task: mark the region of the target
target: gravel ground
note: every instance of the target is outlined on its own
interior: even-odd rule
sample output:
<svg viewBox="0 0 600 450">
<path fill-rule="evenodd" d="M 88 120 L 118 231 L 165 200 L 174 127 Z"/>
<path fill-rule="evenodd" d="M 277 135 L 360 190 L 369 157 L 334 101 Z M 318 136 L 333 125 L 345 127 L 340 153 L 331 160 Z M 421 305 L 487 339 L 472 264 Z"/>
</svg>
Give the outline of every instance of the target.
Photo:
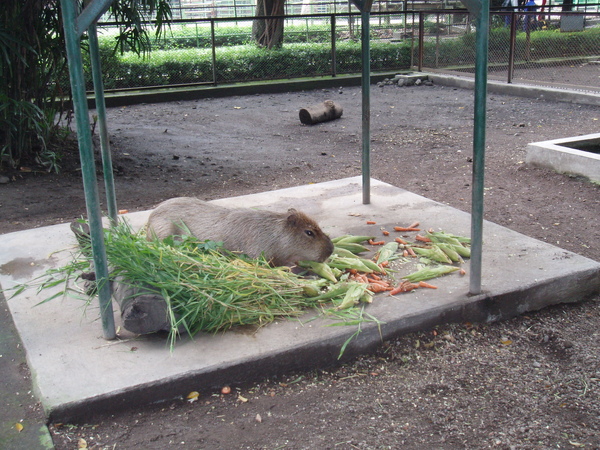
<svg viewBox="0 0 600 450">
<path fill-rule="evenodd" d="M 233 388 L 233 395 L 201 390 L 197 403 L 180 400 L 95 418 L 87 424 L 50 424 L 56 449 L 91 448 L 121 449 L 204 448 L 445 448 L 600 448 L 600 300 L 598 296 L 581 303 L 564 305 L 493 324 L 450 324 L 386 341 L 378 351 L 340 366 L 270 377 Z M 132 106 L 108 110 L 119 209 L 147 210 L 168 197 L 186 195 L 212 199 L 346 177 L 360 174 L 361 133 L 360 94 L 358 87 Z M 600 261 L 600 187 L 581 178 L 525 165 L 526 143 L 598 132 L 600 108 L 491 94 L 488 98 L 485 217 L 491 221 L 590 258 Z M 473 92 L 442 86 L 384 87 L 372 91 L 372 177 L 468 212 L 470 206 L 472 152 Z M 65 150 L 62 175 L 21 171 L 4 173 L 11 181 L 0 186 L 0 229 L 2 233 L 74 220 L 85 212 L 81 181 L 73 151 Z M 329 98 L 345 107 L 342 119 L 310 127 L 300 125 L 297 109 Z"/>
</svg>

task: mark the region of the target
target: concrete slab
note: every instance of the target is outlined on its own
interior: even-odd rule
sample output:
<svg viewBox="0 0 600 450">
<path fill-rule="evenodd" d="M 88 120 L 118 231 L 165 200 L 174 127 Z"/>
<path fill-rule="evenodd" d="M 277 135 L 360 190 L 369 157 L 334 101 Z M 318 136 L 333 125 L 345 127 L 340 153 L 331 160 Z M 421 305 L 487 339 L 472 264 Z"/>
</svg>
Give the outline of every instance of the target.
<svg viewBox="0 0 600 450">
<path fill-rule="evenodd" d="M 561 173 L 567 173 L 585 176 L 595 183 L 600 183 L 600 154 L 589 151 L 582 150 L 579 148 L 585 148 L 585 144 L 598 146 L 600 139 L 600 133 L 592 134 L 531 143 L 527 145 L 527 149 L 526 162 L 535 166 L 549 168 Z"/>
<path fill-rule="evenodd" d="M 342 343 L 356 330 L 352 327 L 327 327 L 327 321 L 321 319 L 305 324 L 295 320 L 277 322 L 251 333 L 238 330 L 216 335 L 199 335 L 193 340 L 183 339 L 170 354 L 163 335 L 136 337 L 121 332 L 120 340 L 109 342 L 103 340 L 96 304 L 85 309 L 83 302 L 72 298 L 58 299 L 37 306 L 50 292 L 39 294 L 30 289 L 7 301 L 27 353 L 36 391 L 51 421 L 80 421 L 93 412 L 106 412 L 125 407 L 129 408 L 185 395 L 194 389 L 205 395 L 211 388 L 253 380 L 287 371 L 335 364 Z M 437 290 L 423 289 L 396 297 L 378 295 L 368 308 L 370 313 L 385 323 L 380 330 L 384 339 L 449 321 L 487 321 L 498 320 L 556 303 L 578 301 L 600 291 L 600 263 L 525 236 L 487 221 L 484 226 L 483 294 L 468 296 L 468 277 L 455 274 L 436 280 Z M 470 218 L 468 214 L 376 180 L 371 185 L 372 201 L 370 205 L 362 205 L 361 177 L 334 181 L 214 201 L 219 204 L 279 210 L 294 206 L 315 217 L 329 235 L 373 233 L 381 226 L 389 228 L 419 220 L 424 226 L 469 236 Z M 26 282 L 67 261 L 75 242 L 67 224 L 0 235 L 0 285 L 5 289 Z M 346 358 L 373 349 L 382 341 L 377 326 L 366 326 L 346 350 Z M 127 215 L 134 227 L 145 223 L 148 212 Z M 366 225 L 366 219 L 376 221 L 378 225 Z"/>
</svg>

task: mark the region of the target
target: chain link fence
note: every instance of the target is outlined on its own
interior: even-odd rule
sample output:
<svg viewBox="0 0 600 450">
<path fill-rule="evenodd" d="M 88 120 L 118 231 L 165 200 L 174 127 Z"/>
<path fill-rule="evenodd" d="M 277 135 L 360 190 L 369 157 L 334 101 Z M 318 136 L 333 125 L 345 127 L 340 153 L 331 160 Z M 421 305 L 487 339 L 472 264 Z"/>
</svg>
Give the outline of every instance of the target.
<svg viewBox="0 0 600 450">
<path fill-rule="evenodd" d="M 110 23 L 102 23 L 98 26 L 105 90 L 156 88 L 160 86 L 172 86 L 228 83 L 355 74 L 361 72 L 360 15 L 352 13 L 334 14 L 290 15 L 272 18 L 258 17 L 240 17 L 175 20 L 165 39 L 153 42 L 153 48 L 149 55 L 139 56 L 133 52 L 113 53 L 117 29 Z M 547 10 L 534 12 L 514 11 L 494 11 L 491 16 L 489 47 L 489 78 L 499 81 L 542 84 L 600 90 L 600 14 L 595 12 L 552 12 Z M 469 13 L 464 10 L 379 11 L 371 14 L 371 68 L 374 73 L 413 70 L 431 70 L 468 75 L 474 73 L 475 53 L 475 29 Z M 283 26 L 282 40 L 269 49 L 255 44 L 259 38 L 279 24 Z"/>
<path fill-rule="evenodd" d="M 546 10 L 531 12 L 516 11 L 512 12 L 494 12 L 491 17 L 488 63 L 488 79 L 513 83 L 542 85 L 553 87 L 600 91 L 600 14 L 593 12 L 551 12 Z M 464 75 L 473 74 L 475 57 L 474 29 L 468 14 L 449 13 L 421 15 L 420 23 L 434 23 L 439 32 L 427 32 L 427 24 L 420 40 L 422 52 L 418 64 L 421 70 L 433 70 Z"/>
</svg>

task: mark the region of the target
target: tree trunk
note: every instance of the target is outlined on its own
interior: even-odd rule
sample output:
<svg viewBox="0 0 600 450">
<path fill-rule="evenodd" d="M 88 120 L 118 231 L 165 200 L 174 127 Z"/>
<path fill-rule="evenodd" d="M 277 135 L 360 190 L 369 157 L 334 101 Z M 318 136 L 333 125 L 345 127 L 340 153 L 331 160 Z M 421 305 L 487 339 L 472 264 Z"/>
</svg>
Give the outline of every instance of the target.
<svg viewBox="0 0 600 450">
<path fill-rule="evenodd" d="M 283 18 L 268 18 L 266 19 L 256 19 L 253 23 L 253 37 L 257 45 L 271 49 L 275 47 L 281 47 L 283 40 L 284 21 Z M 257 0 L 256 16 L 278 16 L 284 14 L 284 8 L 285 0 Z"/>
</svg>

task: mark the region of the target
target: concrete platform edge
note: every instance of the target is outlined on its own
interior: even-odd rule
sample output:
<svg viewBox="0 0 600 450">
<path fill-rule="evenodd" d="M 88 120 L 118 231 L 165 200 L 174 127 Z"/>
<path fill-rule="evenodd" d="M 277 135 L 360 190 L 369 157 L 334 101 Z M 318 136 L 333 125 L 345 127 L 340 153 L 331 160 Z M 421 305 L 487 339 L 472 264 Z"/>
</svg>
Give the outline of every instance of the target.
<svg viewBox="0 0 600 450">
<path fill-rule="evenodd" d="M 245 384 L 295 371 L 330 367 L 362 354 L 374 351 L 382 342 L 404 334 L 428 329 L 443 324 L 468 321 L 486 323 L 503 320 L 553 305 L 578 302 L 600 293 L 600 267 L 573 274 L 567 278 L 555 279 L 542 284 L 533 284 L 525 288 L 497 295 L 490 291 L 471 298 L 465 295 L 463 301 L 426 311 L 383 324 L 380 329 L 374 324 L 365 325 L 362 332 L 348 345 L 342 358 L 337 360 L 340 348 L 348 337 L 349 332 L 308 345 L 286 348 L 281 351 L 269 353 L 260 358 L 247 359 L 239 362 L 187 373 L 142 386 L 68 404 L 46 411 L 50 422 L 82 423 L 98 414 L 105 414 L 117 410 L 131 409 L 154 403 L 161 403 L 180 398 L 182 392 L 192 391 L 199 385 L 205 386 L 207 390 L 220 388 L 224 379 L 233 384 Z"/>
</svg>

